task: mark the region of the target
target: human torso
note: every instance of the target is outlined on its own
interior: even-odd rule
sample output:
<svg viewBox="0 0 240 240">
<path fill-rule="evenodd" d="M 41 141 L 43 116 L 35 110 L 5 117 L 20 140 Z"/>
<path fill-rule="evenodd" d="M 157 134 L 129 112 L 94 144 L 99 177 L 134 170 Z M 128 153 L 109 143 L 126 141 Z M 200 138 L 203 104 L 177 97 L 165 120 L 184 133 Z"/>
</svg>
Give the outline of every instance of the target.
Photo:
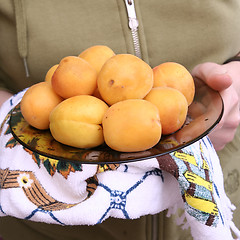
<svg viewBox="0 0 240 240">
<path fill-rule="evenodd" d="M 10 1 L 2 1 L 0 7 L 0 76 L 11 91 L 16 92 L 35 83 L 43 80 L 48 69 L 66 56 L 77 55 L 87 47 L 100 44 L 110 46 L 115 53 L 128 53 L 135 54 L 133 37 L 129 25 L 126 3 L 132 1 L 116 0 L 104 0 L 92 1 L 75 0 L 65 1 L 53 0 L 33 1 L 27 0 L 22 7 L 23 12 Z M 239 51 L 240 31 L 240 2 L 236 0 L 220 1 L 216 0 L 212 1 L 174 0 L 170 1 L 166 0 L 157 1 L 153 0 L 135 0 L 135 13 L 139 24 L 137 32 L 138 34 L 141 57 L 153 67 L 165 61 L 177 61 L 191 70 L 193 66 L 201 62 L 210 61 L 221 63 Z M 26 60 L 30 76 L 27 78 L 21 54 L 26 51 Z M 26 29 L 22 20 L 26 19 Z M 15 20 L 17 15 L 17 30 Z M 23 38 L 26 32 L 26 42 Z"/>
</svg>

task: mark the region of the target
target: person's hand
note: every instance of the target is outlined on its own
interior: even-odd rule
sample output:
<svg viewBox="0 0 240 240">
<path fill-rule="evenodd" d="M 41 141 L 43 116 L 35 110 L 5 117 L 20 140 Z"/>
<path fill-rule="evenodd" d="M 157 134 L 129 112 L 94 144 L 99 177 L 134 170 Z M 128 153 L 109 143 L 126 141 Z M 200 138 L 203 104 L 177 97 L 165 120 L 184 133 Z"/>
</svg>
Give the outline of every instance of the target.
<svg viewBox="0 0 240 240">
<path fill-rule="evenodd" d="M 13 95 L 12 94 L 6 91 L 2 90 L 0 90 L 0 108 L 3 103 L 4 102 L 9 98 Z"/>
<path fill-rule="evenodd" d="M 232 141 L 236 132 L 238 126 L 240 122 L 239 102 L 240 98 L 240 62 L 231 62 L 227 64 L 221 65 L 214 63 L 209 62 L 200 64 L 195 67 L 192 72 L 192 75 L 197 77 L 201 79 L 209 86 L 213 89 L 220 92 L 224 103 L 224 111 L 223 116 L 220 122 L 217 126 L 209 135 L 210 138 L 216 150 L 218 151 L 224 148 L 227 143 Z"/>
</svg>

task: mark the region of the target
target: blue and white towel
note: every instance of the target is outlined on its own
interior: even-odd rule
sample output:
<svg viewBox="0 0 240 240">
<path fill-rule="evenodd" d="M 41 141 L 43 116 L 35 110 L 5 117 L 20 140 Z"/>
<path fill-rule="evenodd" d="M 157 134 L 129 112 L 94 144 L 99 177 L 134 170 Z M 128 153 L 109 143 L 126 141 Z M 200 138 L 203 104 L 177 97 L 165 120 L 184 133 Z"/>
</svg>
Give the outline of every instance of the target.
<svg viewBox="0 0 240 240">
<path fill-rule="evenodd" d="M 230 231 L 234 231 L 236 239 L 240 239 L 240 233 L 232 221 L 232 212 L 234 208 L 227 197 L 224 190 L 222 172 L 218 157 L 209 139 L 206 137 L 189 146 L 165 156 L 131 163 L 97 165 L 66 162 L 45 157 L 30 151 L 16 141 L 11 133 L 9 126 L 9 111 L 20 102 L 24 91 L 14 96 L 3 104 L 0 112 L 0 217 L 12 216 L 33 221 L 65 225 L 92 225 L 99 224 L 109 217 L 128 219 L 134 219 L 147 214 L 155 214 L 167 209 L 169 214 L 175 214 L 179 208 L 185 209 L 184 214 L 178 218 L 178 223 L 186 227 L 190 227 L 193 238 L 197 240 L 234 239 Z"/>
</svg>

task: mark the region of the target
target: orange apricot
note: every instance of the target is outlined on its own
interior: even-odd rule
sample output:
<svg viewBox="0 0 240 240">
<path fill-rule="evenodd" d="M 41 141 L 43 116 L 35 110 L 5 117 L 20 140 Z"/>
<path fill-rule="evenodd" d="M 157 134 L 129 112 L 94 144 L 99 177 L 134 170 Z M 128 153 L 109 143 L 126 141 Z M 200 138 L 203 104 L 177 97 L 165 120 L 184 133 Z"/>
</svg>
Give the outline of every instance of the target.
<svg viewBox="0 0 240 240">
<path fill-rule="evenodd" d="M 142 99 L 130 99 L 121 101 L 114 104 L 107 110 L 102 120 L 104 138 L 107 145 L 111 148 L 118 151 L 125 152 L 134 152 L 146 150 L 152 147 L 158 143 L 161 137 L 161 127 L 158 110 L 156 106 L 150 102 Z"/>
<path fill-rule="evenodd" d="M 99 91 L 103 99 L 110 105 L 122 100 L 131 99 L 140 99 L 144 98 L 151 89 L 153 85 L 153 72 L 150 66 L 145 62 L 139 58 L 133 55 L 129 54 L 117 54 L 109 59 L 103 66 L 98 76 L 97 83 Z"/>
<path fill-rule="evenodd" d="M 31 86 L 25 93 L 21 101 L 20 106 L 22 114 L 25 120 L 32 126 L 38 129 L 44 130 L 49 128 L 49 116 L 51 112 L 63 99 L 54 92 L 51 86 L 51 85 L 46 82 L 41 82 Z"/>
<path fill-rule="evenodd" d="M 152 89 L 149 93 L 144 99 L 156 105 L 159 111 L 160 119 L 162 127 L 162 133 L 165 134 L 170 134 L 180 129 L 184 123 L 186 119 L 188 108 L 188 104 L 184 95 L 178 90 L 173 88 L 167 87 L 155 87 L 157 88 L 152 88 Z"/>
<path fill-rule="evenodd" d="M 58 141 L 64 144 L 75 147 L 82 148 L 91 148 L 100 145 L 104 142 L 102 126 L 102 119 L 104 114 L 108 108 L 107 104 L 101 100 L 93 96 L 89 95 L 79 95 L 64 100 L 51 112 L 50 117 L 50 130 L 53 137 Z"/>
<path fill-rule="evenodd" d="M 182 65 L 178 63 L 174 62 L 165 62 L 153 68 L 154 82 L 153 87 L 159 87 L 166 86 L 178 89 L 180 91 L 181 91 L 186 98 L 189 106 L 193 100 L 195 92 L 195 87 L 193 78 L 189 71 Z"/>
<path fill-rule="evenodd" d="M 52 77 L 52 86 L 55 92 L 59 95 L 66 99 L 67 98 L 79 95 L 92 95 L 97 86 L 97 72 L 88 62 L 81 58 L 74 56 L 69 56 L 64 58 L 60 62 L 58 67 L 55 71 Z"/>
<path fill-rule="evenodd" d="M 110 58 L 115 55 L 115 54 L 112 49 L 107 46 L 103 45 L 96 45 L 86 49 L 82 52 L 80 53 L 78 57 L 85 59 L 88 62 L 96 69 L 97 73 L 99 73 L 104 63 Z"/>
</svg>

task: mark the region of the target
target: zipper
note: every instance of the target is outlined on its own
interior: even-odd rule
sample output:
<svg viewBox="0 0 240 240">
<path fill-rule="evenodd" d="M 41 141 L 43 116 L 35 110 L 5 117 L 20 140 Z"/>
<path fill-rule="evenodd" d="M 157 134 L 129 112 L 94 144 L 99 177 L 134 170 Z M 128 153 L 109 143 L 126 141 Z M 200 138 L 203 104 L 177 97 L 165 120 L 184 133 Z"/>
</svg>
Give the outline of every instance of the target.
<svg viewBox="0 0 240 240">
<path fill-rule="evenodd" d="M 139 24 L 137 19 L 136 14 L 134 3 L 134 0 L 125 0 L 129 22 L 129 27 L 131 31 L 132 35 L 133 42 L 134 46 L 135 55 L 140 58 L 141 58 L 140 42 L 139 43 L 138 28 Z M 151 236 L 151 240 L 157 240 L 159 237 L 158 233 L 159 231 L 159 218 L 158 220 L 159 215 L 157 214 L 153 215 L 152 216 L 152 223 Z"/>
<path fill-rule="evenodd" d="M 125 5 L 126 5 L 129 22 L 129 27 L 131 31 L 134 47 L 135 55 L 140 58 L 141 58 L 141 53 L 139 39 L 138 32 L 138 28 L 139 24 L 137 19 L 136 14 L 134 3 L 134 0 L 125 0 Z"/>
</svg>

